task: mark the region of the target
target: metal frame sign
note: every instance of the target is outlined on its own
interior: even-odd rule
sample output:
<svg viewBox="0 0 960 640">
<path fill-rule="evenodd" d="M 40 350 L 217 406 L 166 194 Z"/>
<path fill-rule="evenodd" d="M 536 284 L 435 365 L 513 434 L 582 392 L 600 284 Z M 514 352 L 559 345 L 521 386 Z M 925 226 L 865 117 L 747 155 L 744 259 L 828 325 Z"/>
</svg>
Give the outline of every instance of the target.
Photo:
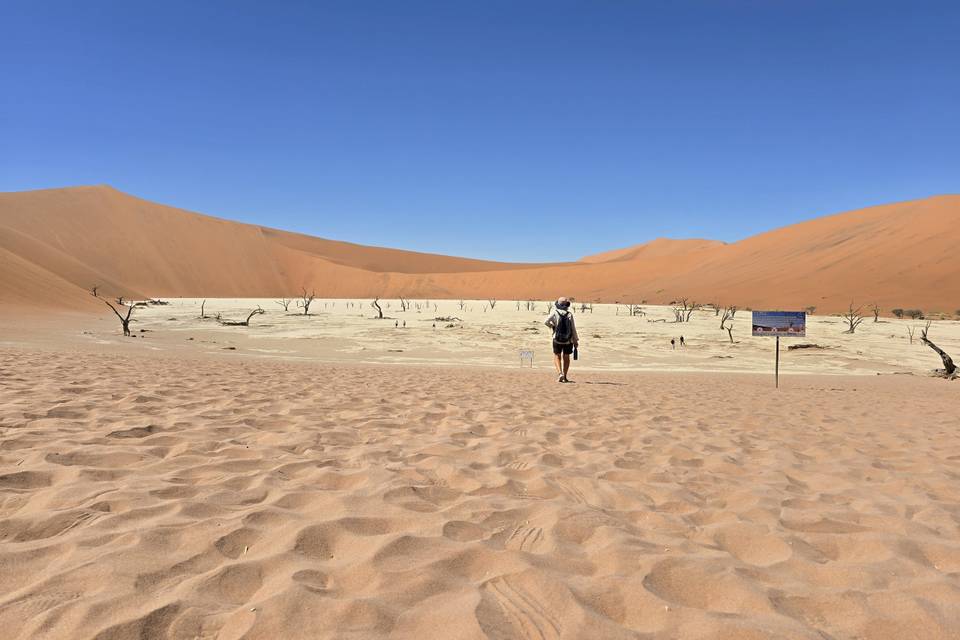
<svg viewBox="0 0 960 640">
<path fill-rule="evenodd" d="M 752 311 L 752 335 L 762 337 L 805 337 L 806 321 L 806 312 L 772 311 Z"/>
</svg>

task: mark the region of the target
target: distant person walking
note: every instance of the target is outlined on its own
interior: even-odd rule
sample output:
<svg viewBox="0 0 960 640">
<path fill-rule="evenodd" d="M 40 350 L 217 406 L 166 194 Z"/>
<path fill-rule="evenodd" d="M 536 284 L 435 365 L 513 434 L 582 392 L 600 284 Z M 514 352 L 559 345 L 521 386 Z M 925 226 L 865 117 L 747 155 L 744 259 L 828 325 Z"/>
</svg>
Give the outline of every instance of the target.
<svg viewBox="0 0 960 640">
<path fill-rule="evenodd" d="M 555 366 L 558 374 L 558 382 L 569 382 L 567 376 L 570 366 L 570 356 L 578 345 L 578 336 L 573 316 L 570 310 L 570 301 L 565 297 L 560 297 L 555 304 L 555 308 L 547 317 L 544 324 L 552 329 L 552 342 Z"/>
</svg>

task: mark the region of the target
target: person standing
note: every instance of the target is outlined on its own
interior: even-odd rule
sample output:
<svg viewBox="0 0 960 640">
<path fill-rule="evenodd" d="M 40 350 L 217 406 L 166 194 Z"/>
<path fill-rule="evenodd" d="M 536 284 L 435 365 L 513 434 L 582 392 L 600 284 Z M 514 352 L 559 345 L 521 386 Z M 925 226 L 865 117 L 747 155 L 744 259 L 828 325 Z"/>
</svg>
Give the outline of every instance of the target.
<svg viewBox="0 0 960 640">
<path fill-rule="evenodd" d="M 552 329 L 552 342 L 555 366 L 558 374 L 558 382 L 569 382 L 567 376 L 570 366 L 570 357 L 579 342 L 573 315 L 570 310 L 570 301 L 565 297 L 560 297 L 555 304 L 553 309 L 544 322 L 544 324 Z"/>
</svg>

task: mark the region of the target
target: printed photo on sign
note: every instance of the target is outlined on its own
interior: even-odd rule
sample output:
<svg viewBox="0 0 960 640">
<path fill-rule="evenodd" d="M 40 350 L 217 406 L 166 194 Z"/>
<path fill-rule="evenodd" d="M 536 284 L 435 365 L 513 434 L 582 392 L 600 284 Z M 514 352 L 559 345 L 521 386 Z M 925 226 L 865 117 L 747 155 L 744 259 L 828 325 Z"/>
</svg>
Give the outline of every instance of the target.
<svg viewBox="0 0 960 640">
<path fill-rule="evenodd" d="M 806 319 L 806 312 L 770 311 L 752 311 L 753 336 L 805 337 Z"/>
</svg>

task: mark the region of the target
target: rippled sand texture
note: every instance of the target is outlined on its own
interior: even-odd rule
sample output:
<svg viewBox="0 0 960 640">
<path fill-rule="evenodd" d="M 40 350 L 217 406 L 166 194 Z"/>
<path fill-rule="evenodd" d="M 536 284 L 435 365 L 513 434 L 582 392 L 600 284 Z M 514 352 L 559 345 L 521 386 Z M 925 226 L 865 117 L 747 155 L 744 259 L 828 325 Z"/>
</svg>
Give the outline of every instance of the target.
<svg viewBox="0 0 960 640">
<path fill-rule="evenodd" d="M 775 394 L 769 377 L 585 373 L 568 386 L 539 371 L 465 370 L 206 360 L 190 361 L 6 349 L 0 353 L 0 622 L 4 638 L 771 638 L 957 638 L 960 630 L 960 443 L 955 413 L 960 387 L 936 380 L 896 377 L 792 378 Z"/>
</svg>

